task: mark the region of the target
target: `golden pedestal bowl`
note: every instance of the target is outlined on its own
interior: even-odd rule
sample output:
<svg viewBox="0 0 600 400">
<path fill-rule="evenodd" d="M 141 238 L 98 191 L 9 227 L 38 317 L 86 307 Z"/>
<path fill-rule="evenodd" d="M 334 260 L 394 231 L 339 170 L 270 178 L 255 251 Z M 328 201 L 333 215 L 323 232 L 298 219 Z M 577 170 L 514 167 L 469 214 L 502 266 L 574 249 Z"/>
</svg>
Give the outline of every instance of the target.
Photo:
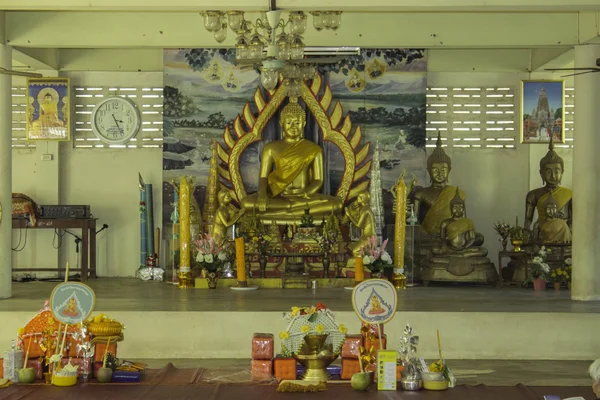
<svg viewBox="0 0 600 400">
<path fill-rule="evenodd" d="M 322 335 L 309 334 L 304 337 L 304 343 L 299 354 L 295 354 L 294 358 L 306 369 L 301 379 L 303 380 L 317 382 L 326 382 L 332 378 L 327 371 L 328 366 L 337 359 L 338 355 L 334 355 L 331 351 L 325 344 L 328 334 Z"/>
</svg>

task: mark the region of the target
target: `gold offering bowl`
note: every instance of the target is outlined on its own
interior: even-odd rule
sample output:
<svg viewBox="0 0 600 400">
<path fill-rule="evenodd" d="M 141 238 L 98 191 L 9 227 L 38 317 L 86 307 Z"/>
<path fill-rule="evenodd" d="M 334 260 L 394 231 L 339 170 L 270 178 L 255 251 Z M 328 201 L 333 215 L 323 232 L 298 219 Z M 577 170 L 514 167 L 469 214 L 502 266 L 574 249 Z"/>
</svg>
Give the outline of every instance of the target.
<svg viewBox="0 0 600 400">
<path fill-rule="evenodd" d="M 511 240 L 512 245 L 514 246 L 514 250 L 515 252 L 519 252 L 521 251 L 521 247 L 524 243 L 524 241 L 523 240 L 519 240 L 515 239 L 516 240 Z"/>
<path fill-rule="evenodd" d="M 304 337 L 305 342 L 301 348 L 299 354 L 295 354 L 294 357 L 305 369 L 302 380 L 318 382 L 325 382 L 332 379 L 326 369 L 330 364 L 337 359 L 338 355 L 332 354 L 331 347 L 324 344 L 328 336 L 327 334 L 323 335 L 309 334 Z"/>
</svg>

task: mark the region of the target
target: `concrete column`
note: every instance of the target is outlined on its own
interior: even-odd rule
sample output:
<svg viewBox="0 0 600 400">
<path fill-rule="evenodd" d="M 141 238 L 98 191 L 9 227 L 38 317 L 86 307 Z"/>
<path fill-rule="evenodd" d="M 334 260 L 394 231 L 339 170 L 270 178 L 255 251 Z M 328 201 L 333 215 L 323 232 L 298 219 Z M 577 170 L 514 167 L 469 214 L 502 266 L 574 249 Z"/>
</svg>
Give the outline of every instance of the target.
<svg viewBox="0 0 600 400">
<path fill-rule="evenodd" d="M 2 207 L 2 220 L 0 223 L 0 298 L 7 298 L 11 297 L 12 291 L 12 276 L 11 272 L 12 264 L 12 220 L 11 218 L 12 206 L 12 99 L 11 92 L 12 80 L 10 75 L 0 75 L 0 204 Z M 0 66 L 7 69 L 12 69 L 12 54 L 11 47 L 6 45 L 0 44 Z"/>
<path fill-rule="evenodd" d="M 600 159 L 600 73 L 591 73 L 575 76 L 575 102 L 573 172 L 573 248 L 572 299 L 586 301 L 600 300 L 600 194 L 600 183 L 599 179 Z M 596 67 L 596 58 L 600 58 L 600 45 L 580 45 L 575 47 L 575 67 Z"/>
</svg>

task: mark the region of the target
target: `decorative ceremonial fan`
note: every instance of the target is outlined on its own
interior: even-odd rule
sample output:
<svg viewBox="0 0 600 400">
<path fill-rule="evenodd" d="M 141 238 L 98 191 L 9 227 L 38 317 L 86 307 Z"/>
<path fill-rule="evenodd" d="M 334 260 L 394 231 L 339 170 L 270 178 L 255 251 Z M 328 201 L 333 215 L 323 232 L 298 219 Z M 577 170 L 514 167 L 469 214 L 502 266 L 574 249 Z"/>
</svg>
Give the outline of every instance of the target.
<svg viewBox="0 0 600 400">
<path fill-rule="evenodd" d="M 596 59 L 596 67 L 589 67 L 567 68 L 554 68 L 546 69 L 544 70 L 551 71 L 583 71 L 581 72 L 576 72 L 572 74 L 563 75 L 562 77 L 570 76 L 574 76 L 584 74 L 592 73 L 596 72 L 600 72 L 600 58 Z"/>
</svg>

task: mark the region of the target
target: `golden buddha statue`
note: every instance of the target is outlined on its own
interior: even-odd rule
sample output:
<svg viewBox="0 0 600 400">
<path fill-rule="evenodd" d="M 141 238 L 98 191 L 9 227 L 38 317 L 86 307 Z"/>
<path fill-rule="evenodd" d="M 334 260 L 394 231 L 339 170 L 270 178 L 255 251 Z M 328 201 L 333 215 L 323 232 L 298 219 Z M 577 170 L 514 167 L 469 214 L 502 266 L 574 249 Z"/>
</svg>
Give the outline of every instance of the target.
<svg viewBox="0 0 600 400">
<path fill-rule="evenodd" d="M 538 213 L 538 227 L 540 231 L 538 235 L 534 231 L 534 237 L 538 236 L 544 242 L 563 242 L 570 241 L 570 233 L 572 222 L 572 191 L 561 186 L 561 182 L 564 171 L 564 160 L 555 152 L 553 142 L 551 137 L 548 153 L 540 160 L 540 175 L 545 186 L 533 190 L 528 193 L 526 197 L 526 207 L 524 229 L 531 230 L 534 215 L 536 208 Z M 559 219 L 563 220 L 569 229 L 569 235 L 564 230 L 564 225 L 556 221 L 546 225 L 548 219 L 546 203 L 552 196 L 556 205 L 556 211 L 554 214 L 553 220 Z M 554 206 L 549 208 L 554 211 Z"/>
<path fill-rule="evenodd" d="M 215 214 L 215 217 L 211 235 L 217 244 L 221 244 L 227 235 L 227 229 L 238 221 L 245 211 L 244 209 L 239 210 L 231 204 L 231 196 L 228 190 L 224 189 L 218 193 L 219 206 Z"/>
<path fill-rule="evenodd" d="M 413 190 L 412 198 L 416 216 L 421 225 L 421 249 L 420 266 L 422 267 L 421 278 L 426 285 L 430 281 L 490 282 L 497 280 L 497 273 L 492 263 L 487 257 L 487 249 L 480 247 L 483 243 L 483 236 L 475 231 L 474 223 L 466 217 L 465 193 L 457 187 L 448 185 L 448 179 L 451 168 L 451 159 L 443 149 L 439 132 L 436 147 L 427 160 L 427 168 L 432 182 L 430 186 L 425 188 L 417 187 Z"/>
<path fill-rule="evenodd" d="M 369 191 L 365 190 L 358 193 L 355 201 L 345 208 L 345 219 L 341 222 L 346 223 L 348 219 L 353 224 L 359 229 L 361 230 L 361 236 L 359 240 L 348 245 L 349 249 L 355 257 L 360 256 L 360 250 L 370 241 L 373 236 L 376 236 L 374 214 L 370 206 L 370 201 L 371 197 Z"/>
<path fill-rule="evenodd" d="M 473 254 L 478 254 L 485 256 L 488 252 L 483 252 L 476 248 L 471 247 L 477 237 L 473 222 L 466 217 L 464 200 L 460 196 L 460 190 L 457 186 L 455 196 L 450 202 L 450 207 L 451 217 L 441 222 L 440 227 L 441 249 L 434 248 L 433 253 L 447 254 L 450 252 L 458 252 L 467 251 Z"/>
<path fill-rule="evenodd" d="M 241 200 L 242 208 L 251 212 L 256 212 L 264 223 L 275 223 L 298 222 L 304 213 L 305 208 L 309 208 L 312 217 L 320 219 L 334 213 L 340 213 L 344 203 L 338 198 L 319 193 L 323 185 L 323 152 L 321 147 L 310 141 L 305 139 L 303 134 L 306 123 L 306 114 L 304 110 L 298 103 L 296 98 L 290 98 L 290 102 L 281 110 L 280 123 L 283 133 L 283 139 L 274 141 L 265 145 L 262 152 L 257 193 L 246 196 Z"/>
<path fill-rule="evenodd" d="M 423 232 L 428 235 L 436 237 L 440 235 L 442 222 L 451 218 L 453 209 L 450 202 L 457 196 L 462 200 L 462 210 L 465 215 L 466 211 L 464 200 L 466 197 L 465 193 L 457 187 L 448 185 L 448 180 L 451 169 L 451 160 L 442 148 L 441 138 L 439 132 L 435 148 L 427 160 L 427 167 L 432 183 L 430 187 L 415 189 L 413 196 L 414 211 L 422 227 Z M 477 232 L 476 236 L 471 244 L 477 246 L 483 244 L 483 236 Z"/>
<path fill-rule="evenodd" d="M 572 237 L 570 228 L 565 220 L 559 217 L 559 205 L 551 192 L 544 204 L 546 217 L 544 222 L 539 225 L 539 238 L 544 243 L 570 243 Z"/>
</svg>

